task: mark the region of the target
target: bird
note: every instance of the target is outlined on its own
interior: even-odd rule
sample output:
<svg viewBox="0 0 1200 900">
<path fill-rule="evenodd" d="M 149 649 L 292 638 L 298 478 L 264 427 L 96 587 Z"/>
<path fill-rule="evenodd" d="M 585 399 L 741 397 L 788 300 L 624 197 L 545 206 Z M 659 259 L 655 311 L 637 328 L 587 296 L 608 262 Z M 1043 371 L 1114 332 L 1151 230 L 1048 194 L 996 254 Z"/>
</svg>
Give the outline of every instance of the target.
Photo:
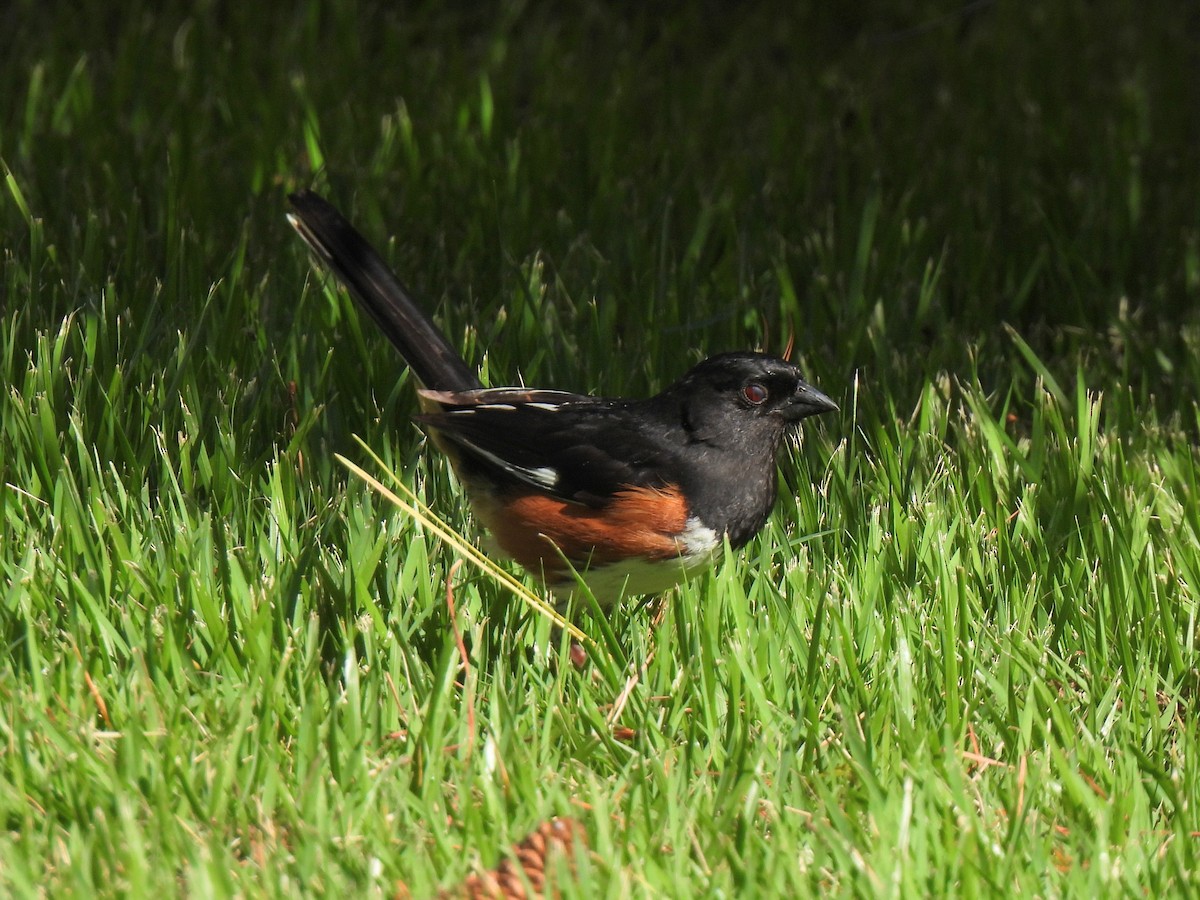
<svg viewBox="0 0 1200 900">
<path fill-rule="evenodd" d="M 705 358 L 656 395 L 643 399 L 613 398 L 519 386 L 487 388 L 368 241 L 332 204 L 310 189 L 291 194 L 288 221 L 320 261 L 331 270 L 397 350 L 421 384 L 417 392 L 422 412 L 414 417 L 448 459 L 479 520 L 501 552 L 538 577 L 556 597 L 569 599 L 582 583 L 603 606 L 627 597 L 662 593 L 713 565 L 727 541 L 734 550 L 745 546 L 769 520 L 777 495 L 777 457 L 785 439 L 807 418 L 839 409 L 832 399 L 804 380 L 801 370 L 790 361 L 761 352 L 727 352 Z"/>
</svg>

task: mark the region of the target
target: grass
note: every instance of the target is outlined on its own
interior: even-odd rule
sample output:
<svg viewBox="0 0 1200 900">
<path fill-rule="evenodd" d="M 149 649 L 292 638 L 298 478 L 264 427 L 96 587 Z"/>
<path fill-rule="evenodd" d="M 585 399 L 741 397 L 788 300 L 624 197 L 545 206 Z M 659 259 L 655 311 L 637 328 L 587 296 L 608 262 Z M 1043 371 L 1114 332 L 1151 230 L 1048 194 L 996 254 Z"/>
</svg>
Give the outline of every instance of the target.
<svg viewBox="0 0 1200 900">
<path fill-rule="evenodd" d="M 1197 877 L 1197 618 L 1200 571 L 1198 119 L 1194 14 L 1112 3 L 936 4 L 886 0 L 859 8 L 681 7 L 671 15 L 583 2 L 557 12 L 516 2 L 478 10 L 136 4 L 120 14 L 86 1 L 68 18 L 25 2 L 5 18 L 12 50 L 0 62 L 0 236 L 0 629 L 0 892 L 20 896 L 247 896 L 431 894 L 496 863 L 511 844 L 555 814 L 579 819 L 589 838 L 566 896 L 1079 896 L 1191 894 Z M 314 183 L 354 215 L 493 383 L 514 380 L 608 393 L 652 391 L 705 353 L 758 345 L 779 348 L 794 325 L 803 365 L 844 410 L 815 424 L 782 469 L 780 505 L 762 537 L 707 577 L 667 597 L 660 626 L 633 603 L 616 611 L 585 675 L 565 664 L 546 622 L 351 475 L 335 455 L 369 465 L 356 434 L 459 531 L 475 534 L 459 493 L 407 421 L 415 399 L 392 351 L 311 266 L 282 217 L 286 190 Z M 473 648 L 464 671 L 455 631 Z"/>
</svg>

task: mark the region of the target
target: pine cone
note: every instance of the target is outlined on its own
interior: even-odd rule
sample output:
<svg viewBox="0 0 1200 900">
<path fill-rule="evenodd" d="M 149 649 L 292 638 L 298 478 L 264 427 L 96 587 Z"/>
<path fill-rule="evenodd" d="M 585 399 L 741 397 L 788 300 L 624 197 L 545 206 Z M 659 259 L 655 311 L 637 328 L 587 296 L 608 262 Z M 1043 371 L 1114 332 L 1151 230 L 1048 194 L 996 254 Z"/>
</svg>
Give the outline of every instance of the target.
<svg viewBox="0 0 1200 900">
<path fill-rule="evenodd" d="M 512 848 L 512 855 L 502 861 L 492 870 L 468 877 L 457 890 L 442 895 L 446 897 L 461 897 L 470 900 L 539 900 L 545 896 L 547 872 L 552 855 L 562 853 L 570 862 L 576 843 L 586 845 L 586 834 L 581 824 L 572 819 L 559 817 L 546 821 L 538 829 Z"/>
</svg>

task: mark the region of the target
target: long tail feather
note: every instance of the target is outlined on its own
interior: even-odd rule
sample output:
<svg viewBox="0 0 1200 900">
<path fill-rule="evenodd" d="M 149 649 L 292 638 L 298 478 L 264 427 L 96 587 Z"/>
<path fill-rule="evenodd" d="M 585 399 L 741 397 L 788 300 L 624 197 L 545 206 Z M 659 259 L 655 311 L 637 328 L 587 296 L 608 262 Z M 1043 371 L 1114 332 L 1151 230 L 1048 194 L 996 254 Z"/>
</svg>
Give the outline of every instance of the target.
<svg viewBox="0 0 1200 900">
<path fill-rule="evenodd" d="M 290 223 L 315 253 L 324 260 L 396 348 L 424 385 L 432 390 L 461 391 L 477 389 L 483 386 L 477 376 L 428 316 L 411 298 L 408 291 L 366 239 L 329 203 L 313 191 L 305 191 L 289 196 L 293 211 L 288 216 Z"/>
</svg>

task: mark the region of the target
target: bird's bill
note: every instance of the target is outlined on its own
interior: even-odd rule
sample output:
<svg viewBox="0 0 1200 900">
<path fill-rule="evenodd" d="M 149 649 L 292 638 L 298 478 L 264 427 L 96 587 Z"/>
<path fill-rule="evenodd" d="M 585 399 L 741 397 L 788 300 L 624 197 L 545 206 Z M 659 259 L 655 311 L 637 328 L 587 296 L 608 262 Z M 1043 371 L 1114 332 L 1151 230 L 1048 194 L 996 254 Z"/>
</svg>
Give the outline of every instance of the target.
<svg viewBox="0 0 1200 900">
<path fill-rule="evenodd" d="M 791 422 L 796 422 L 809 417 L 827 412 L 838 411 L 838 405 L 822 392 L 816 388 L 804 382 L 800 382 L 787 405 L 782 408 L 783 415 Z"/>
</svg>

